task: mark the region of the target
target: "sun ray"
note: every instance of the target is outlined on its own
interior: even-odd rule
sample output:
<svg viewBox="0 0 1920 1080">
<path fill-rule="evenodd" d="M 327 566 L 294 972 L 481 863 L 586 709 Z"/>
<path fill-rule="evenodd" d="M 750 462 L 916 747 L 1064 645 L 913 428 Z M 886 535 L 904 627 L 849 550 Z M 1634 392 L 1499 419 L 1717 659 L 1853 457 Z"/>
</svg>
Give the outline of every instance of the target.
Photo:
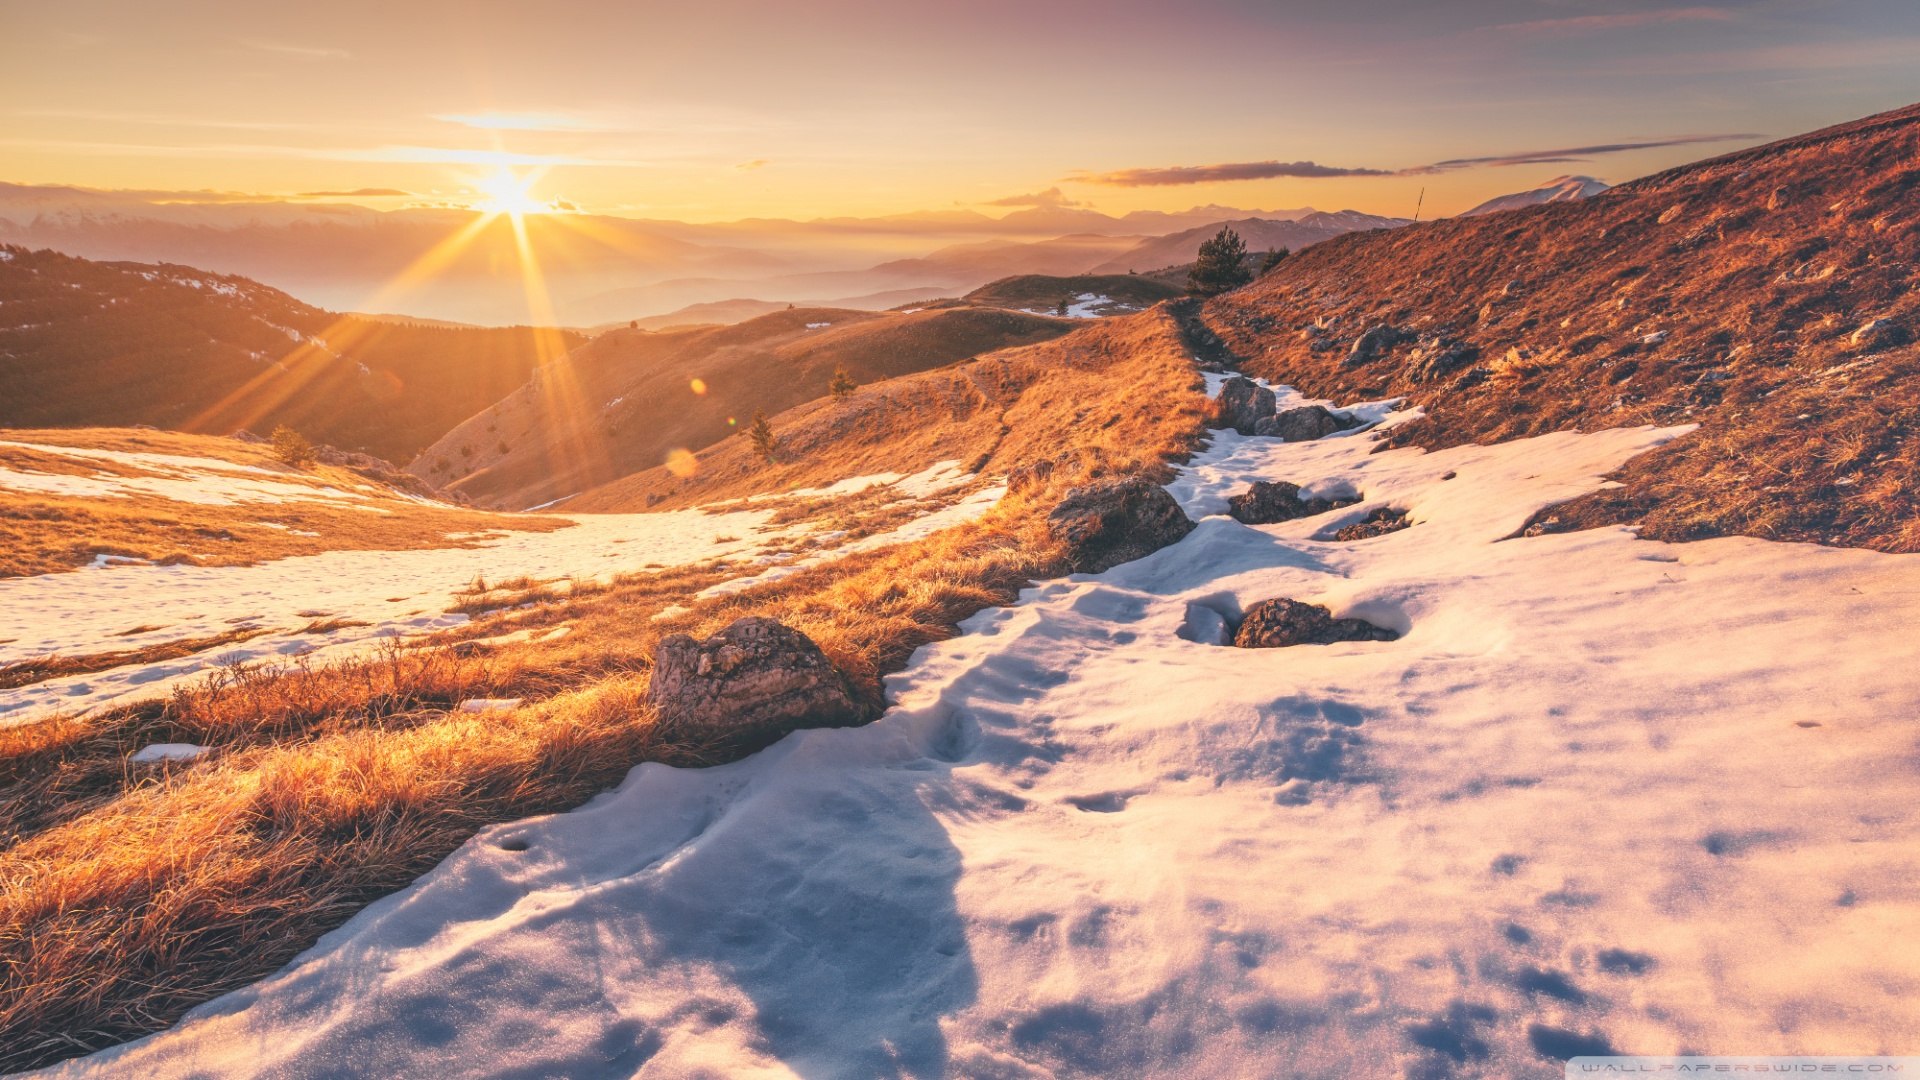
<svg viewBox="0 0 1920 1080">
<path fill-rule="evenodd" d="M 312 335 L 262 372 L 188 421 L 183 429 L 196 432 L 234 430 L 254 426 L 327 371 L 357 336 L 370 331 L 362 322 L 349 316 L 337 320 L 319 335 Z M 499 215 L 490 213 L 479 215 L 417 258 L 371 297 L 365 306 L 378 310 L 443 270 Z"/>
</svg>

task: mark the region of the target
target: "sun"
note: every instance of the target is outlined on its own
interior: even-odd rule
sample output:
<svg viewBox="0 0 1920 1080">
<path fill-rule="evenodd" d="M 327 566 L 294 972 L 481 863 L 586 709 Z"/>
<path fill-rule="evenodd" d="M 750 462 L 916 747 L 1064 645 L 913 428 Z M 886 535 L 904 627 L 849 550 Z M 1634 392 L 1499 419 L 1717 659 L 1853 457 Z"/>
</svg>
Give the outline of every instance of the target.
<svg viewBox="0 0 1920 1080">
<path fill-rule="evenodd" d="M 475 207 L 490 214 L 504 214 L 514 217 L 547 212 L 550 208 L 528 194 L 529 189 L 538 178 L 537 173 L 518 177 L 510 170 L 502 168 L 490 177 L 475 181 L 476 186 L 487 198 Z"/>
</svg>

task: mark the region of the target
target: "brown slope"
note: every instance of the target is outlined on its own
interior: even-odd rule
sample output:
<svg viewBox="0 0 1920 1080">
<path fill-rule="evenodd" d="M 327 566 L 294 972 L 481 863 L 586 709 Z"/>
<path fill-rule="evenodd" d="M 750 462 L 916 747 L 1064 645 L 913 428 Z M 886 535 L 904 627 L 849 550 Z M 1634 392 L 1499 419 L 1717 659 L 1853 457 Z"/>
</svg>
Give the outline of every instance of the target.
<svg viewBox="0 0 1920 1080">
<path fill-rule="evenodd" d="M 1186 431 L 1200 416 L 1199 380 L 1179 326 L 1165 308 L 1101 321 L 1059 340 L 992 353 L 962 364 L 862 387 L 843 401 L 817 398 L 771 418 L 779 445 L 772 463 L 761 459 L 747 438 L 729 438 L 700 452 L 691 477 L 658 467 L 634 474 L 565 501 L 559 510 L 606 512 L 694 506 L 732 498 L 824 485 L 849 477 L 884 472 L 914 473 L 942 461 L 959 460 L 972 472 L 1001 473 L 1039 460 L 1057 460 L 1061 477 L 1127 472 L 1158 467 L 1162 457 L 1139 448 L 1163 446 L 1169 424 Z M 1108 371 L 1125 371 L 1134 388 L 1106 393 L 1089 387 Z"/>
<path fill-rule="evenodd" d="M 658 334 L 629 330 L 610 331 L 538 373 L 535 380 L 456 428 L 415 462 L 414 472 L 487 505 L 515 509 L 546 503 L 663 463 L 671 450 L 704 448 L 744 425 L 757 408 L 774 414 L 824 394 L 837 367 L 862 385 L 943 366 L 1000 348 L 1052 339 L 1074 329 L 1067 321 L 996 309 L 966 307 L 904 314 L 798 307 L 730 326 L 691 328 Z M 696 377 L 706 386 L 702 395 L 691 388 Z"/>
<path fill-rule="evenodd" d="M 1394 441 L 1430 447 L 1505 440 L 1551 431 L 1642 424 L 1700 424 L 1699 432 L 1636 460 L 1618 476 L 1626 485 L 1556 509 L 1541 519 L 1546 529 L 1638 521 L 1649 538 L 1678 539 L 1734 534 L 1857 545 L 1892 551 L 1920 551 L 1920 350 L 1911 342 L 1920 326 L 1920 299 L 1914 291 L 1920 236 L 1920 105 L 1651 176 L 1591 199 L 1337 238 L 1300 252 L 1255 284 L 1205 305 L 1202 317 L 1249 372 L 1333 398 L 1404 396 L 1428 411 Z M 1384 323 L 1421 336 L 1351 366 L 1346 354 L 1365 329 Z M 1855 332 L 1872 319 L 1889 319 L 1890 333 L 1856 343 Z M 1466 350 L 1455 363 L 1432 363 L 1451 343 Z"/>
<path fill-rule="evenodd" d="M 466 417 L 525 381 L 543 353 L 557 354 L 585 339 L 576 334 L 527 328 L 437 327 L 330 313 L 247 278 L 167 264 L 101 263 L 51 252 L 0 246 L 0 427 L 150 426 L 223 435 L 241 427 L 266 430 L 283 423 L 318 441 L 403 462 Z"/>
</svg>

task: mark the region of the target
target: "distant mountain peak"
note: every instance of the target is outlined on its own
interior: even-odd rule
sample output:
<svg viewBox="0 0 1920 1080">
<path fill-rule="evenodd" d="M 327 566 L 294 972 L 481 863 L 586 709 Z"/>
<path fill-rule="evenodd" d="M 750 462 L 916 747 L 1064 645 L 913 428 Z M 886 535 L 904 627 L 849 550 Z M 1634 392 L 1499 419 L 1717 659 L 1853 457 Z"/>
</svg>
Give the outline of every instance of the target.
<svg viewBox="0 0 1920 1080">
<path fill-rule="evenodd" d="M 1568 202 L 1591 197 L 1609 190 L 1611 186 L 1593 177 L 1576 175 L 1563 175 L 1554 178 L 1530 190 L 1497 197 L 1466 211 L 1463 216 L 1473 216 L 1553 202 Z"/>
</svg>

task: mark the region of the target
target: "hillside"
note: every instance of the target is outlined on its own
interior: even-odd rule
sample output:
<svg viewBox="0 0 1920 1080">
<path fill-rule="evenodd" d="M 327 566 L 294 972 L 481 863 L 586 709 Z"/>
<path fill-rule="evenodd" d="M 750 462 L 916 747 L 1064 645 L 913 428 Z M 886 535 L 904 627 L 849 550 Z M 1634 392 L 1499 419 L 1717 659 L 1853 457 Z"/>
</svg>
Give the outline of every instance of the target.
<svg viewBox="0 0 1920 1080">
<path fill-rule="evenodd" d="M 1048 340 L 1073 329 L 1066 321 L 991 308 L 961 307 L 902 314 L 815 308 L 782 310 L 730 326 L 663 331 L 615 330 L 604 333 L 448 433 L 410 467 L 416 475 L 487 505 L 516 510 L 560 499 L 621 476 L 662 464 L 673 450 L 698 450 L 742 429 L 756 409 L 772 414 L 824 395 L 835 369 L 842 368 L 861 385 L 939 367 L 1002 348 Z"/>
<path fill-rule="evenodd" d="M 962 299 L 974 305 L 1001 307 L 1039 313 L 1057 313 L 1061 301 L 1067 301 L 1069 314 L 1081 317 L 1101 317 L 1143 310 L 1165 300 L 1177 298 L 1185 294 L 1184 288 L 1136 275 L 1121 274 L 1101 275 L 1085 274 L 1070 276 L 1024 275 L 999 280 L 968 293 Z"/>
<path fill-rule="evenodd" d="M 1734 534 L 1905 551 L 1920 551 L 1920 396 L 1915 396 L 1920 299 L 1912 287 L 1920 237 L 1914 206 L 1920 187 L 1920 107 L 1911 107 L 1640 179 L 1597 198 L 1343 237 L 1314 246 L 1252 285 L 1206 304 L 1203 318 L 1245 370 L 1323 397 L 1404 396 L 1427 414 L 1394 435 L 1393 444 L 1433 448 L 1635 424 L 1698 424 L 1698 432 L 1634 461 L 1618 475 L 1623 485 L 1556 508 L 1539 526 L 1548 530 L 1631 522 L 1644 537 L 1680 540 Z"/>
<path fill-rule="evenodd" d="M 248 279 L 167 264 L 101 263 L 45 251 L 0 246 L 0 427 L 150 426 L 218 434 L 285 424 L 320 442 L 403 462 L 469 415 L 524 383 L 545 350 L 558 352 L 585 339 L 577 335 L 522 327 L 499 329 L 437 327 L 329 313 Z"/>
<path fill-rule="evenodd" d="M 1350 232 L 1397 228 L 1411 223 L 1408 219 L 1381 217 L 1347 210 L 1335 212 L 1315 212 L 1292 221 L 1269 220 L 1257 218 L 1219 221 L 1143 241 L 1116 256 L 1085 271 L 1094 274 L 1125 274 L 1132 270 L 1141 273 L 1194 262 L 1201 244 L 1216 235 L 1222 227 L 1232 227 L 1253 253 L 1282 248 L 1295 251 Z"/>
</svg>

